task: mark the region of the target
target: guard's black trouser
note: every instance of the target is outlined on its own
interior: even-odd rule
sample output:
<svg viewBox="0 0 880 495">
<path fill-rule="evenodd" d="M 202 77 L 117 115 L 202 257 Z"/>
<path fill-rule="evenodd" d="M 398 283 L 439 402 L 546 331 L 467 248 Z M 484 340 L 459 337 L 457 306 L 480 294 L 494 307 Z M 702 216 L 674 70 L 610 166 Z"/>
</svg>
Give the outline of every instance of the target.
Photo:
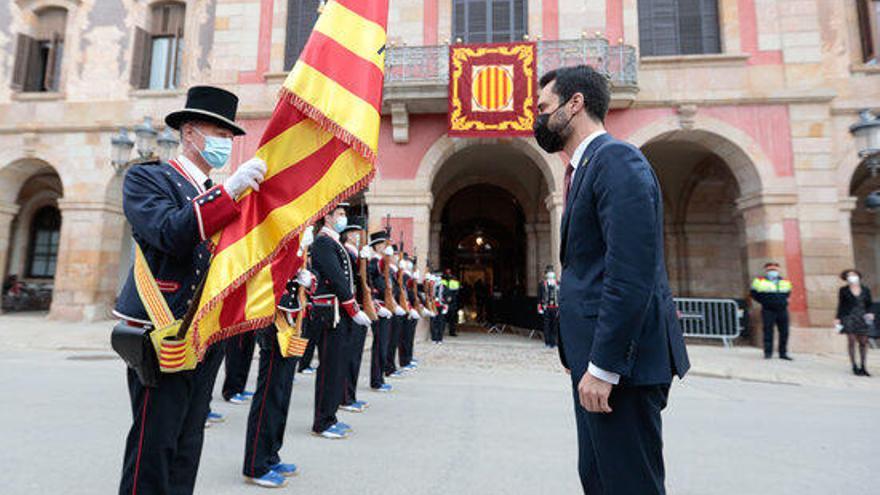
<svg viewBox="0 0 880 495">
<path fill-rule="evenodd" d="M 311 367 L 315 350 L 321 335 L 319 331 L 313 331 L 315 326 L 312 321 L 312 311 L 309 311 L 303 322 L 303 337 L 308 338 L 309 340 L 303 355 L 299 360 L 299 372 Z"/>
<path fill-rule="evenodd" d="M 774 325 L 778 328 L 779 335 L 778 351 L 780 356 L 787 356 L 787 345 L 789 333 L 789 314 L 787 308 L 779 310 L 762 309 L 764 352 L 766 356 L 772 356 L 774 335 L 773 330 Z"/>
<path fill-rule="evenodd" d="M 557 346 L 557 341 L 559 322 L 559 317 L 558 308 L 545 308 L 543 316 L 543 330 L 545 345 L 553 347 Z"/>
<path fill-rule="evenodd" d="M 387 353 L 385 362 L 384 371 L 386 376 L 390 375 L 396 371 L 397 371 L 396 358 L 402 334 L 404 333 L 404 328 L 407 316 L 396 316 L 396 315 L 391 318 L 391 328 L 388 353 Z"/>
<path fill-rule="evenodd" d="M 319 433 L 334 425 L 337 421 L 336 413 L 343 397 L 343 381 L 346 364 L 346 351 L 349 339 L 351 339 L 354 323 L 348 315 L 342 311 L 339 322 L 334 328 L 333 321 L 333 308 L 322 308 L 316 307 L 313 311 L 314 316 L 312 322 L 315 326 L 314 331 L 321 333 L 317 346 L 320 360 L 315 379 L 315 391 L 313 431 Z"/>
<path fill-rule="evenodd" d="M 255 342 L 254 332 L 245 332 L 226 340 L 225 359 L 225 376 L 222 388 L 222 395 L 224 399 L 228 401 L 234 394 L 242 393 L 245 389 L 253 357 Z"/>
<path fill-rule="evenodd" d="M 363 351 L 366 339 L 367 327 L 352 323 L 352 330 L 351 335 L 347 342 L 347 361 L 344 374 L 343 405 L 350 405 L 357 401 L 357 395 L 356 393 L 360 369 L 362 363 Z"/>
<path fill-rule="evenodd" d="M 432 341 L 437 342 L 441 342 L 443 339 L 443 335 L 445 323 L 445 316 L 439 313 L 436 317 L 431 317 L 430 321 L 431 335 Z"/>
<path fill-rule="evenodd" d="M 399 363 L 400 367 L 408 366 L 411 362 L 413 356 L 415 331 L 418 320 L 406 318 L 404 321 L 402 333 L 400 340 L 398 352 Z"/>
<path fill-rule="evenodd" d="M 270 467 L 281 462 L 279 452 L 282 447 L 292 393 L 293 379 L 298 358 L 283 358 L 278 344 L 276 327 L 272 325 L 256 332 L 256 340 L 260 348 L 257 386 L 250 407 L 247 426 L 245 452 L 242 471 L 245 476 L 259 478 L 268 473 Z"/>
<path fill-rule="evenodd" d="M 457 336 L 458 312 L 458 307 L 457 303 L 453 303 L 449 305 L 448 312 L 446 316 L 446 321 L 449 326 L 449 336 Z"/>
<path fill-rule="evenodd" d="M 203 361 L 195 370 L 172 373 L 161 373 L 158 387 L 153 388 L 143 387 L 132 369 L 127 369 L 127 377 L 133 420 L 126 442 L 121 480 L 119 490 L 119 495 L 187 495 L 193 493 L 202 449 L 205 424 L 209 410 L 211 395 L 224 354 L 224 343 L 220 342 L 209 348 Z"/>
<path fill-rule="evenodd" d="M 383 370 L 387 357 L 390 338 L 391 326 L 391 318 L 380 318 L 372 324 L 373 340 L 371 350 L 371 363 L 370 384 L 371 388 L 376 389 L 380 388 L 384 383 L 384 375 Z"/>
</svg>

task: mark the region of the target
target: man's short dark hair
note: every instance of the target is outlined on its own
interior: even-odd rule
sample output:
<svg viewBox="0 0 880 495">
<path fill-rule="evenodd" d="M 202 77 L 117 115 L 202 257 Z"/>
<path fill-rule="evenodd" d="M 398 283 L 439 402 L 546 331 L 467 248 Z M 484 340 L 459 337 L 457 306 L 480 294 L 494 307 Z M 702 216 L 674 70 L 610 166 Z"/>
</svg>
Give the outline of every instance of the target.
<svg viewBox="0 0 880 495">
<path fill-rule="evenodd" d="M 610 91 L 608 81 L 606 77 L 587 65 L 560 68 L 548 72 L 542 76 L 539 82 L 541 89 L 555 80 L 553 92 L 559 96 L 560 103 L 568 100 L 576 93 L 581 93 L 584 98 L 585 109 L 590 117 L 596 122 L 604 122 L 609 107 L 610 97 Z"/>
</svg>

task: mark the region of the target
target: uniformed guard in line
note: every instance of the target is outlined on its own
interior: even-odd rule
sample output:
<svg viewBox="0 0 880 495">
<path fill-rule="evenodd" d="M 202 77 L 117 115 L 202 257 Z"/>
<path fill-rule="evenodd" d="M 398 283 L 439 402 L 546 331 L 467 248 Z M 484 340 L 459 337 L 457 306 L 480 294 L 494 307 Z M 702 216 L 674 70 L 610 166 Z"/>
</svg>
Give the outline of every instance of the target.
<svg viewBox="0 0 880 495">
<path fill-rule="evenodd" d="M 413 361 L 414 343 L 414 339 L 417 323 L 422 318 L 417 308 L 420 306 L 420 302 L 417 298 L 417 283 L 415 275 L 413 271 L 414 265 L 412 259 L 409 254 L 404 253 L 400 263 L 402 286 L 409 308 L 406 318 L 402 327 L 398 347 L 398 358 L 399 366 L 402 371 L 411 371 L 416 369 L 416 365 Z"/>
<path fill-rule="evenodd" d="M 390 265 L 384 260 L 389 260 L 393 254 L 393 248 L 388 244 L 389 236 L 387 231 L 383 230 L 370 234 L 369 248 L 372 252 L 368 269 L 368 274 L 373 294 L 373 299 L 379 306 L 378 314 L 379 319 L 372 324 L 373 340 L 371 351 L 371 367 L 370 386 L 373 390 L 381 392 L 390 392 L 392 388 L 391 384 L 386 384 L 384 378 L 385 364 L 388 358 L 393 312 L 396 308 L 391 286 Z"/>
<path fill-rule="evenodd" d="M 753 280 L 750 293 L 752 298 L 761 304 L 762 308 L 764 351 L 764 359 L 771 359 L 773 353 L 774 325 L 778 328 L 779 336 L 778 351 L 780 359 L 792 361 L 787 352 L 787 344 L 789 332 L 789 323 L 788 302 L 792 289 L 792 283 L 781 275 L 779 263 L 769 262 L 764 265 L 765 276 L 757 277 Z"/>
<path fill-rule="evenodd" d="M 324 225 L 316 238 L 311 251 L 312 269 L 317 277 L 313 298 L 312 335 L 319 335 L 318 351 L 320 361 L 315 380 L 315 392 L 313 433 L 329 439 L 345 438 L 350 430 L 347 424 L 338 422 L 336 413 L 342 401 L 345 351 L 354 331 L 354 325 L 368 326 L 371 322 L 355 300 L 354 281 L 354 268 L 347 252 L 340 241 L 340 233 L 347 227 L 346 204 L 340 204 L 323 218 Z"/>
<path fill-rule="evenodd" d="M 244 163 L 221 185 L 214 185 L 208 176 L 210 171 L 225 166 L 232 150 L 232 137 L 246 134 L 234 121 L 238 102 L 237 96 L 218 88 L 202 86 L 189 89 L 185 109 L 170 113 L 165 120 L 168 126 L 181 132 L 182 154 L 168 163 L 153 161 L 133 166 L 126 175 L 123 186 L 123 207 L 135 241 L 174 318 L 181 318 L 195 301 L 198 288 L 208 269 L 211 255 L 208 239 L 240 215 L 236 199 L 249 188 L 257 192 L 266 172 L 266 164 L 255 158 Z M 127 438 L 119 494 L 187 494 L 193 492 L 200 458 L 211 393 L 223 355 L 221 347 L 213 346 L 195 370 L 172 373 L 159 373 L 154 382 L 142 383 L 144 375 L 128 368 L 128 383 L 133 419 Z M 146 332 L 153 329 L 131 271 L 119 295 L 114 313 L 128 329 L 141 326 Z M 157 358 L 149 347 L 153 364 Z M 121 354 L 127 350 L 114 346 Z"/>
<path fill-rule="evenodd" d="M 559 286 L 552 266 L 547 266 L 544 279 L 539 286 L 538 301 L 538 313 L 542 316 L 545 347 L 550 348 L 555 348 L 557 343 L 558 328 L 559 322 Z"/>
<path fill-rule="evenodd" d="M 256 331 L 255 338 L 260 350 L 257 384 L 248 417 L 242 473 L 248 483 L 269 488 L 285 487 L 288 478 L 297 474 L 298 469 L 295 464 L 283 462 L 280 455 L 284 437 L 292 393 L 293 381 L 298 357 L 286 357 L 279 345 L 277 324 Z M 294 280 L 289 281 L 277 308 L 281 312 L 278 316 L 286 319 L 287 323 L 292 325 L 299 312 L 304 310 L 298 296 L 299 286 L 309 289 L 313 284 L 314 276 L 303 267 Z M 300 252 L 304 252 L 312 243 L 313 235 L 310 227 L 301 237 Z"/>
<path fill-rule="evenodd" d="M 394 315 L 391 320 L 391 330 L 389 342 L 389 348 L 386 358 L 384 370 L 386 377 L 399 378 L 403 376 L 403 373 L 397 369 L 397 355 L 401 337 L 404 332 L 404 328 L 408 317 L 408 310 L 400 304 L 397 304 L 394 311 Z M 392 286 L 392 293 L 394 301 L 398 302 L 402 301 L 401 296 L 402 291 L 399 273 L 402 253 L 397 245 L 391 245 L 394 253 L 389 259 L 390 279 Z"/>
<path fill-rule="evenodd" d="M 358 401 L 357 396 L 357 386 L 367 331 L 369 325 L 360 325 L 354 324 L 351 337 L 348 342 L 343 370 L 343 398 L 340 408 L 349 412 L 362 413 L 370 405 L 365 401 Z M 354 271 L 356 301 L 363 302 L 363 287 L 358 266 L 360 255 L 360 247 L 361 243 L 360 232 L 364 229 L 365 219 L 361 217 L 352 217 L 347 226 L 341 234 L 341 239 L 350 257 L 351 265 Z"/>
</svg>

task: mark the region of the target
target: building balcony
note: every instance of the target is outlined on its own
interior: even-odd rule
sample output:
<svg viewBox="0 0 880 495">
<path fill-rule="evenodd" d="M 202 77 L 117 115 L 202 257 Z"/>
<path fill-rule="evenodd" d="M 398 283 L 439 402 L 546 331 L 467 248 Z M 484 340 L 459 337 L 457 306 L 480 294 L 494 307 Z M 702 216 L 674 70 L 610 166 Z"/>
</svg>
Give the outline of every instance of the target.
<svg viewBox="0 0 880 495">
<path fill-rule="evenodd" d="M 446 113 L 448 106 L 449 56 L 449 45 L 434 46 L 390 46 L 386 58 L 383 114 L 392 114 L 396 132 L 411 113 Z M 538 41 L 537 67 L 539 75 L 556 68 L 581 64 L 587 64 L 608 76 L 612 86 L 611 108 L 627 108 L 631 106 L 638 92 L 637 77 L 637 60 L 635 47 L 627 45 L 610 45 L 607 40 L 600 38 L 585 38 L 572 40 Z"/>
</svg>

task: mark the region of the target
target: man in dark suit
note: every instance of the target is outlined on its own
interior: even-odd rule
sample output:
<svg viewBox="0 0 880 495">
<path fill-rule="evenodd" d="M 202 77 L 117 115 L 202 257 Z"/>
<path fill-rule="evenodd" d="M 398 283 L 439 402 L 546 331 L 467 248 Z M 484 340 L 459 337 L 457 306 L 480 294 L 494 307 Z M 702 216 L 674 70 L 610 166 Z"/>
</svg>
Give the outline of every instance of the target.
<svg viewBox="0 0 880 495">
<path fill-rule="evenodd" d="M 584 491 L 590 494 L 635 495 L 665 494 L 661 420 L 673 375 L 683 376 L 690 366 L 675 310 L 664 265 L 662 200 L 659 183 L 649 163 L 638 149 L 607 134 L 603 128 L 610 97 L 607 79 L 586 65 L 551 71 L 541 78 L 535 134 L 538 144 L 549 153 L 563 151 L 571 159 L 566 171 L 564 187 L 566 204 L 561 225 L 560 259 L 563 268 L 560 301 L 560 357 L 571 374 L 579 442 L 579 471 Z"/>
</svg>

